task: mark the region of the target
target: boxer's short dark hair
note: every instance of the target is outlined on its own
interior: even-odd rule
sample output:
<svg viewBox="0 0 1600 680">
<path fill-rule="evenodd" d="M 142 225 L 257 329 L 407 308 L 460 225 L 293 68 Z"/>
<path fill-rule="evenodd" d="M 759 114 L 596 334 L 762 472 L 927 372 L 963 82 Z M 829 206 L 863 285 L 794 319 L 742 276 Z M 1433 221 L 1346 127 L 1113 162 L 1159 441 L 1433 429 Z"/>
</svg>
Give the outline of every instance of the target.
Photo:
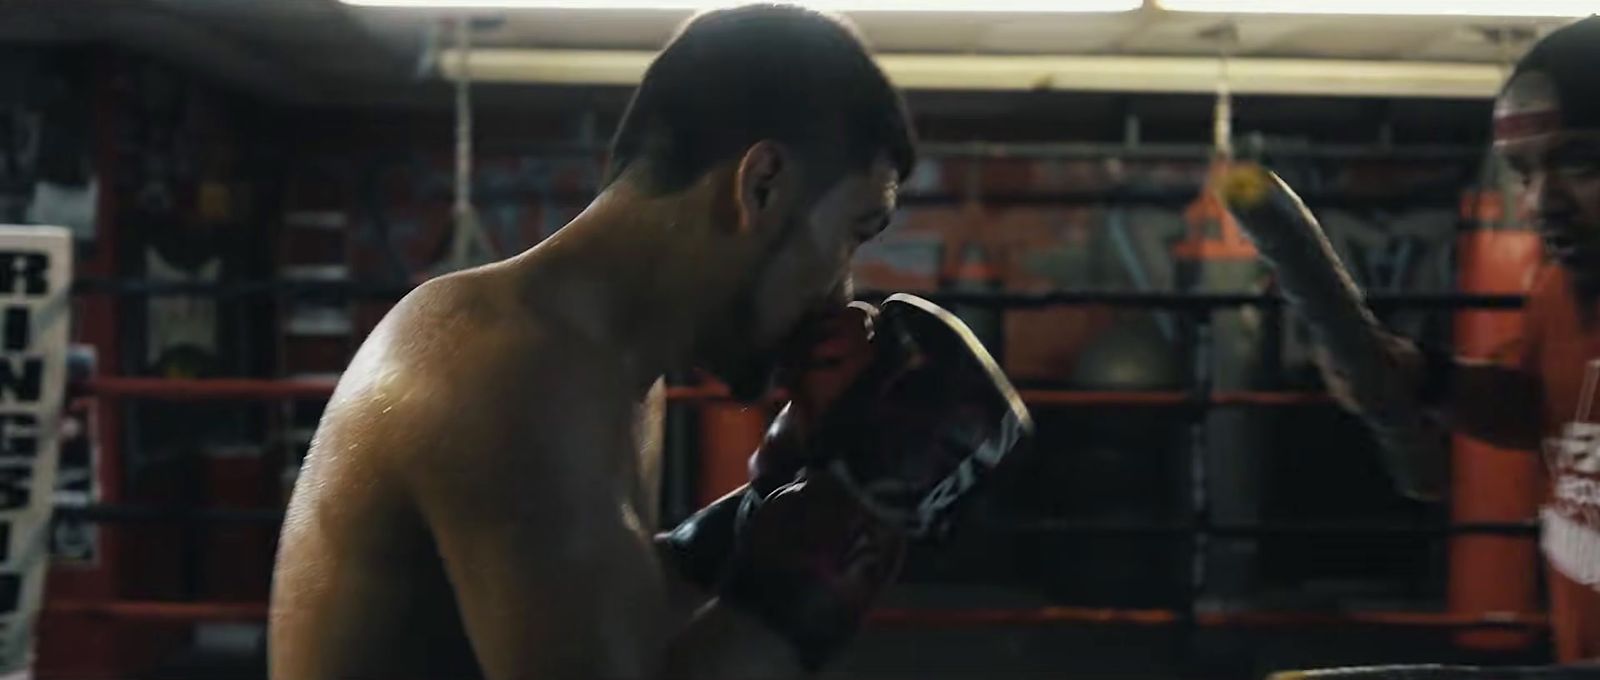
<svg viewBox="0 0 1600 680">
<path fill-rule="evenodd" d="M 665 193 L 684 189 L 718 163 L 735 157 L 760 140 L 773 140 L 787 145 L 804 160 L 826 170 L 865 170 L 877 157 L 888 156 L 904 179 L 914 164 L 914 138 L 905 105 L 854 29 L 839 19 L 791 5 L 751 5 L 701 14 L 686 24 L 649 66 L 621 121 L 613 141 L 606 185 L 631 170 L 650 191 Z"/>
</svg>

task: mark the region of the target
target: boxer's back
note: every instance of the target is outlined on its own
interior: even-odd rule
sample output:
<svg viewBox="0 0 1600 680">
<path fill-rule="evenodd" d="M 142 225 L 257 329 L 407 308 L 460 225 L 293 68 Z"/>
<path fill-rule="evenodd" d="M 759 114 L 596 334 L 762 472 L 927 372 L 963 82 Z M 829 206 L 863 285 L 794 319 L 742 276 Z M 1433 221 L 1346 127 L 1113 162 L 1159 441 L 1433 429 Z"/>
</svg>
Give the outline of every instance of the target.
<svg viewBox="0 0 1600 680">
<path fill-rule="evenodd" d="M 354 457 L 330 456 L 306 467 L 291 504 L 282 537 L 273 593 L 271 631 L 271 677 L 282 680 L 296 678 L 391 677 L 477 677 L 476 667 L 431 537 L 388 480 L 361 478 L 371 470 Z M 340 437 L 323 439 L 323 446 L 335 445 Z"/>
<path fill-rule="evenodd" d="M 487 380 L 520 373 L 519 352 L 501 351 L 518 342 L 526 324 L 511 305 L 499 304 L 508 288 L 492 275 L 473 273 L 426 285 L 396 306 L 357 352 L 329 403 L 293 495 L 283 529 L 274 581 L 270 635 L 271 676 L 277 680 L 361 677 L 478 677 L 479 673 L 435 541 L 415 503 L 415 470 L 445 456 L 460 456 L 456 419 L 506 418 L 508 405 L 480 395 L 504 394 Z"/>
</svg>

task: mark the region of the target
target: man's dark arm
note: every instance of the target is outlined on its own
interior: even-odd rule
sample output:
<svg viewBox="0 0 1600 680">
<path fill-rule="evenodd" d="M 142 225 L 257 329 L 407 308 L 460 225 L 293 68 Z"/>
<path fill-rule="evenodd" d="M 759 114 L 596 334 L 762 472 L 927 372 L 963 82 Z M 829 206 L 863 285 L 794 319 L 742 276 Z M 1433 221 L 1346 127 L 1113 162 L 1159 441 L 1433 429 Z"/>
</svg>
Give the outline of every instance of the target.
<svg viewBox="0 0 1600 680">
<path fill-rule="evenodd" d="M 1512 366 L 1457 357 L 1444 350 L 1420 347 L 1408 339 L 1390 335 L 1386 339 L 1393 374 L 1399 382 L 1395 388 L 1415 394 L 1421 403 L 1452 431 L 1495 445 L 1509 448 L 1536 449 L 1540 443 L 1542 393 L 1537 379 L 1526 371 Z M 1324 354 L 1318 353 L 1316 361 L 1330 393 L 1348 411 L 1359 414 L 1360 406 L 1354 398 L 1346 379 Z"/>
<path fill-rule="evenodd" d="M 1424 400 L 1433 406 L 1444 424 L 1454 431 L 1494 445 L 1509 448 L 1537 450 L 1540 446 L 1542 393 L 1537 379 L 1521 369 L 1487 362 L 1449 357 L 1448 364 L 1430 369 L 1428 373 L 1448 371 L 1448 375 L 1433 376 L 1433 380 L 1445 382 L 1431 394 L 1427 392 L 1428 380 L 1424 381 Z M 1444 363 L 1436 356 L 1430 363 Z"/>
</svg>

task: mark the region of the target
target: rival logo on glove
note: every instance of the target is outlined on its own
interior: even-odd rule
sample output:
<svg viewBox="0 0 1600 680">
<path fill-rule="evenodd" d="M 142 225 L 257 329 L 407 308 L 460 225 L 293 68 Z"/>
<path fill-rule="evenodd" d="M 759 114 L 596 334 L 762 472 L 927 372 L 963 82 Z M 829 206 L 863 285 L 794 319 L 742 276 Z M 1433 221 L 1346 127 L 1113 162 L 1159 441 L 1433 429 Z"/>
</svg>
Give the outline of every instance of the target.
<svg viewBox="0 0 1600 680">
<path fill-rule="evenodd" d="M 878 323 L 876 372 L 853 385 L 819 433 L 819 447 L 835 454 L 823 467 L 840 481 L 870 511 L 913 536 L 925 537 L 944 530 L 957 506 L 980 482 L 1033 432 L 1031 415 L 990 354 L 958 317 L 926 300 L 904 294 L 892 296 L 884 302 Z"/>
</svg>

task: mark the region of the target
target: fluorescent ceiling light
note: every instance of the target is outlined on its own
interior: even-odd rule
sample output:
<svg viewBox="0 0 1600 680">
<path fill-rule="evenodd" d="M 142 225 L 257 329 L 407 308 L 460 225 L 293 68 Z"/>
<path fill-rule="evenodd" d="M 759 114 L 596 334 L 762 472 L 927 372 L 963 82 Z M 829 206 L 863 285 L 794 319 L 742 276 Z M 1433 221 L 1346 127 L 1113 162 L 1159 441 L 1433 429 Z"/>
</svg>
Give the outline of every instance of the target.
<svg viewBox="0 0 1600 680">
<path fill-rule="evenodd" d="M 1209 94 L 1216 88 L 1217 59 L 1203 57 L 1059 56 L 920 54 L 878 54 L 876 59 L 897 86 L 910 90 L 1147 92 Z M 1229 62 L 1230 88 L 1235 94 L 1492 98 L 1504 78 L 1497 65 L 1390 61 L 1240 58 Z M 635 86 L 656 53 L 634 51 L 484 48 L 470 51 L 471 76 L 476 81 L 529 84 Z M 445 49 L 437 62 L 444 78 L 458 77 L 459 50 Z"/>
<path fill-rule="evenodd" d="M 1595 0 L 1155 0 L 1161 9 L 1184 12 L 1262 14 L 1465 16 L 1488 17 L 1582 17 L 1600 11 L 1600 3 Z"/>
<path fill-rule="evenodd" d="M 1042 13 L 1106 13 L 1136 10 L 1143 6 L 1143 0 L 790 0 L 794 4 L 821 10 L 848 12 L 943 12 L 976 13 L 1029 12 Z M 595 10 L 658 10 L 691 11 L 747 4 L 751 0 L 340 0 L 354 6 L 429 9 L 584 9 Z"/>
</svg>

